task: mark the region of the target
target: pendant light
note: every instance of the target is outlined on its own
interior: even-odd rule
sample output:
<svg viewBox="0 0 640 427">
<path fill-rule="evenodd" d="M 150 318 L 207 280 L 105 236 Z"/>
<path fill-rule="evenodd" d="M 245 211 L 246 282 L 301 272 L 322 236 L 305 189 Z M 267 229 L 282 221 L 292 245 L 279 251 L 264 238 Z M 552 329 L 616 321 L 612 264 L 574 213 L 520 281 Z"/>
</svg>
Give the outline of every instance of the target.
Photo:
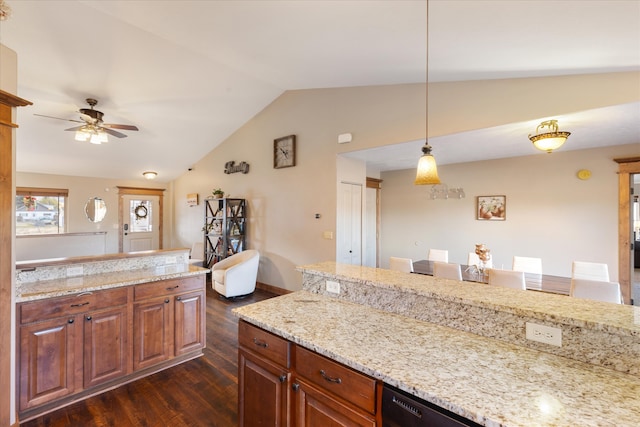
<svg viewBox="0 0 640 427">
<path fill-rule="evenodd" d="M 423 155 L 420 157 L 417 169 L 416 178 L 414 182 L 415 185 L 431 185 L 440 184 L 440 180 L 438 176 L 436 163 L 435 159 L 431 153 L 431 147 L 428 143 L 428 58 L 429 54 L 428 49 L 429 38 L 428 33 L 429 24 L 428 17 L 429 1 L 427 0 L 427 32 L 426 55 L 426 112 L 426 127 L 425 144 L 422 148 Z"/>
<path fill-rule="evenodd" d="M 536 128 L 537 135 L 529 135 L 529 138 L 537 149 L 550 153 L 554 150 L 560 148 L 564 143 L 570 134 L 570 132 L 564 131 L 559 131 L 558 127 L 557 120 L 550 120 L 544 121 Z M 545 133 L 544 128 L 548 128 Z"/>
</svg>

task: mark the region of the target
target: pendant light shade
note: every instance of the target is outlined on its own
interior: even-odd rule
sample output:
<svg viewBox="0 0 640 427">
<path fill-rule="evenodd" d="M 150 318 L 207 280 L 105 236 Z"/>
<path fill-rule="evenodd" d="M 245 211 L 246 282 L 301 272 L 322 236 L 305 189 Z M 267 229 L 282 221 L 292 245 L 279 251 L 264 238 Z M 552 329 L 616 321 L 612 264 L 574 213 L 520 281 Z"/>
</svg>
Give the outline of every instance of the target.
<svg viewBox="0 0 640 427">
<path fill-rule="evenodd" d="M 431 147 L 426 141 L 425 144 L 422 148 L 423 154 L 420 158 L 417 169 L 416 178 L 414 182 L 415 185 L 429 185 L 440 184 L 441 182 L 438 175 L 435 159 L 431 154 Z"/>
<path fill-rule="evenodd" d="M 559 131 L 558 128 L 557 120 L 549 120 L 541 123 L 536 129 L 537 135 L 529 135 L 529 138 L 537 149 L 551 153 L 552 151 L 561 147 L 567 139 L 571 132 L 563 131 Z M 544 128 L 548 128 L 546 132 L 544 132 Z"/>
</svg>

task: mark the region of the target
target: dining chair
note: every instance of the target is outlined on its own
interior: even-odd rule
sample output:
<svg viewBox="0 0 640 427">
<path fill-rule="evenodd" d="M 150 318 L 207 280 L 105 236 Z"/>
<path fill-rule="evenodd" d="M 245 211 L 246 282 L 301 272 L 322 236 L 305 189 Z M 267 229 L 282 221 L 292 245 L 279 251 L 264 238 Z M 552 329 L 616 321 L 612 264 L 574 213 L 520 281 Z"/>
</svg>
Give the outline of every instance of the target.
<svg viewBox="0 0 640 427">
<path fill-rule="evenodd" d="M 479 266 L 480 264 L 480 260 L 478 255 L 474 252 L 469 252 L 468 254 L 467 265 L 470 266 Z M 490 259 L 484 264 L 485 268 L 491 268 L 493 267 L 492 260 L 493 259 Z"/>
<path fill-rule="evenodd" d="M 512 263 L 512 270 L 516 271 L 520 271 L 528 273 L 542 274 L 542 262 L 541 258 L 532 257 L 514 256 Z"/>
<path fill-rule="evenodd" d="M 411 273 L 413 270 L 413 263 L 412 259 L 408 258 L 394 257 L 390 257 L 389 267 L 391 270 Z"/>
<path fill-rule="evenodd" d="M 439 261 L 433 261 L 433 276 L 437 278 L 442 278 L 451 279 L 455 280 L 462 281 L 462 277 L 461 266 L 456 263 L 447 263 Z"/>
<path fill-rule="evenodd" d="M 574 297 L 613 303 L 618 304 L 622 304 L 623 302 L 619 283 L 615 282 L 610 282 L 571 278 L 570 296 Z"/>
<path fill-rule="evenodd" d="M 506 270 L 489 269 L 488 272 L 488 283 L 491 285 L 495 285 L 515 289 L 526 290 L 525 278 L 524 277 L 524 272 L 520 271 Z"/>
<path fill-rule="evenodd" d="M 429 249 L 427 260 L 432 261 L 448 262 L 448 250 L 433 249 Z"/>
<path fill-rule="evenodd" d="M 574 261 L 572 265 L 572 278 L 599 281 L 609 282 L 608 264 L 602 263 L 596 263 L 590 262 Z"/>
</svg>

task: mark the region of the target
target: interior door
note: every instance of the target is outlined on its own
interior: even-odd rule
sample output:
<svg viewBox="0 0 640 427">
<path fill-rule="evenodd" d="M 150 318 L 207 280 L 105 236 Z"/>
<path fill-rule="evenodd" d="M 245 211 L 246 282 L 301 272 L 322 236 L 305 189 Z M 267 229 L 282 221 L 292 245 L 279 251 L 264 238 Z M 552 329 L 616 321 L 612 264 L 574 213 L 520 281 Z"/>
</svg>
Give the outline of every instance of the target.
<svg viewBox="0 0 640 427">
<path fill-rule="evenodd" d="M 362 184 L 340 183 L 340 185 L 337 221 L 337 256 L 338 262 L 348 264 L 361 265 L 362 259 Z"/>
<path fill-rule="evenodd" d="M 123 252 L 133 252 L 159 249 L 159 225 L 160 221 L 159 196 L 149 195 L 122 195 L 122 232 Z"/>
</svg>

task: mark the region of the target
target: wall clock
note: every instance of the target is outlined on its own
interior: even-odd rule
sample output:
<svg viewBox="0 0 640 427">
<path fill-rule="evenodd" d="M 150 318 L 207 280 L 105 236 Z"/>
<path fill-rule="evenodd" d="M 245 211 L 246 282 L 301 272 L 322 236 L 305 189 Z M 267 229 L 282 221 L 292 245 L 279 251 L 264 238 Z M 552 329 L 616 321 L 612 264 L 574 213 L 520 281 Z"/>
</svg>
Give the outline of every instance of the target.
<svg viewBox="0 0 640 427">
<path fill-rule="evenodd" d="M 274 140 L 274 168 L 282 168 L 295 166 L 296 139 L 295 135 L 291 135 L 280 138 Z"/>
</svg>

